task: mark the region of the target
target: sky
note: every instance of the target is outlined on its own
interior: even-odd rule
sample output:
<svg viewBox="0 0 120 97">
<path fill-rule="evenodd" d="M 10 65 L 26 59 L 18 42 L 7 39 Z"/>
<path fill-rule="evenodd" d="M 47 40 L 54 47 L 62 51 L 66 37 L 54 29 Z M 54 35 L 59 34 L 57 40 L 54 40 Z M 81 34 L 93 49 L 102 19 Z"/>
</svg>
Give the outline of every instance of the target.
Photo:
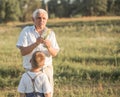
<svg viewBox="0 0 120 97">
<path fill-rule="evenodd" d="M 50 0 L 44 0 L 45 4 L 46 3 Z"/>
</svg>

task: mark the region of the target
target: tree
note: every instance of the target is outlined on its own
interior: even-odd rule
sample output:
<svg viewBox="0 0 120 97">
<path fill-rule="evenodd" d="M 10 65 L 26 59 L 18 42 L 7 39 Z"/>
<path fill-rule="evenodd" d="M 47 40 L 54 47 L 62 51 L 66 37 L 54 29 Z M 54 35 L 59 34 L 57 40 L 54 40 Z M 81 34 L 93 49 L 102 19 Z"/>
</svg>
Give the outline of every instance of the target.
<svg viewBox="0 0 120 97">
<path fill-rule="evenodd" d="M 115 2 L 115 0 L 108 0 L 107 3 L 108 3 L 107 8 L 107 12 L 111 14 L 115 13 L 113 11 L 113 10 Z"/>
<path fill-rule="evenodd" d="M 6 0 L 5 7 L 5 19 L 6 23 L 8 21 L 14 21 L 19 20 L 19 18 L 21 14 L 19 3 L 17 0 Z"/>
<path fill-rule="evenodd" d="M 80 4 L 83 5 L 83 11 L 82 11 L 84 15 L 89 15 L 93 16 L 94 14 L 94 16 L 105 15 L 107 11 L 107 0 L 82 0 L 84 1 Z"/>
<path fill-rule="evenodd" d="M 5 1 L 4 0 L 0 0 L 0 22 L 4 21 L 5 15 Z"/>
<path fill-rule="evenodd" d="M 113 9 L 115 14 L 118 15 L 120 15 L 120 0 L 115 0 L 114 7 Z"/>
<path fill-rule="evenodd" d="M 48 3 L 49 14 L 52 14 L 53 15 L 54 13 L 55 17 L 69 17 L 70 16 L 69 12 L 70 14 L 70 9 L 69 11 L 70 7 L 69 4 L 70 0 L 50 0 Z"/>
<path fill-rule="evenodd" d="M 20 20 L 26 22 L 24 21 L 28 21 L 32 20 L 32 14 L 34 10 L 41 7 L 42 5 L 40 1 L 41 0 L 19 0 L 20 4 L 21 14 L 22 12 L 20 19 Z"/>
<path fill-rule="evenodd" d="M 70 10 L 69 8 L 70 12 L 70 16 L 72 16 L 76 15 L 81 14 L 82 11 L 84 7 L 83 6 L 85 5 L 82 5 L 83 0 L 73 0 L 72 4 L 71 2 L 70 4 L 70 8 L 69 6 Z"/>
</svg>

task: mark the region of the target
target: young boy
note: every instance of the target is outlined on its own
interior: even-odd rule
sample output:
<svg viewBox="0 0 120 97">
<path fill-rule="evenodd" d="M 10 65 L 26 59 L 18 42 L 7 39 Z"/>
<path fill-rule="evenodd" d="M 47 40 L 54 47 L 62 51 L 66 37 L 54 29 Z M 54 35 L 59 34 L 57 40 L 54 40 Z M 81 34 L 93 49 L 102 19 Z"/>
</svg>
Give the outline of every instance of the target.
<svg viewBox="0 0 120 97">
<path fill-rule="evenodd" d="M 39 51 L 35 51 L 37 52 L 34 52 L 30 61 L 32 66 L 32 69 L 23 74 L 18 87 L 18 92 L 20 92 L 20 97 L 51 97 L 51 90 L 52 92 L 51 88 L 48 78 L 44 72 L 43 74 L 40 70 L 44 64 L 45 59 L 45 55 L 41 52 Z"/>
</svg>

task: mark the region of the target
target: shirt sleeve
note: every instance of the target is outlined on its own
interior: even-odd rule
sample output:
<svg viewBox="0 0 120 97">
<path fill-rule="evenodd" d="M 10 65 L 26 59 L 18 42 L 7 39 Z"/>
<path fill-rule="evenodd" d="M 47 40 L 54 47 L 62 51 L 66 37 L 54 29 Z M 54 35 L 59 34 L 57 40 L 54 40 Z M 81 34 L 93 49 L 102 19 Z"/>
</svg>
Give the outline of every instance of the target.
<svg viewBox="0 0 120 97">
<path fill-rule="evenodd" d="M 19 46 L 24 46 L 24 47 L 28 45 L 27 38 L 27 34 L 29 27 L 28 26 L 24 28 L 21 32 L 19 36 L 18 40 L 16 44 L 16 45 L 19 49 Z"/>
<path fill-rule="evenodd" d="M 49 93 L 53 90 L 52 89 L 50 85 L 50 83 L 47 76 L 45 74 L 43 77 L 44 81 L 43 79 L 43 93 Z"/>
<path fill-rule="evenodd" d="M 57 41 L 54 31 L 51 31 L 50 35 L 50 39 L 52 47 L 57 50 L 59 51 L 60 49 L 58 44 Z"/>
<path fill-rule="evenodd" d="M 24 81 L 24 77 L 23 75 L 18 86 L 18 92 L 23 93 L 25 93 L 25 86 Z"/>
</svg>

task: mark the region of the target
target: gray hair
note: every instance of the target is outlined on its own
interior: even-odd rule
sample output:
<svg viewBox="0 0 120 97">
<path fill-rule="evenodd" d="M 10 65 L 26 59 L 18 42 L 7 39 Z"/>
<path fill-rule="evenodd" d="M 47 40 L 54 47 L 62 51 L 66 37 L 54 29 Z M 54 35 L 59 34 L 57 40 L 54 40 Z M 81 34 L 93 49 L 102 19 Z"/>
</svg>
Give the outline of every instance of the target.
<svg viewBox="0 0 120 97">
<path fill-rule="evenodd" d="M 47 19 L 48 19 L 48 14 L 46 10 L 42 9 L 37 9 L 33 12 L 32 17 L 35 19 L 36 18 L 38 14 L 43 13 L 45 14 Z"/>
</svg>

